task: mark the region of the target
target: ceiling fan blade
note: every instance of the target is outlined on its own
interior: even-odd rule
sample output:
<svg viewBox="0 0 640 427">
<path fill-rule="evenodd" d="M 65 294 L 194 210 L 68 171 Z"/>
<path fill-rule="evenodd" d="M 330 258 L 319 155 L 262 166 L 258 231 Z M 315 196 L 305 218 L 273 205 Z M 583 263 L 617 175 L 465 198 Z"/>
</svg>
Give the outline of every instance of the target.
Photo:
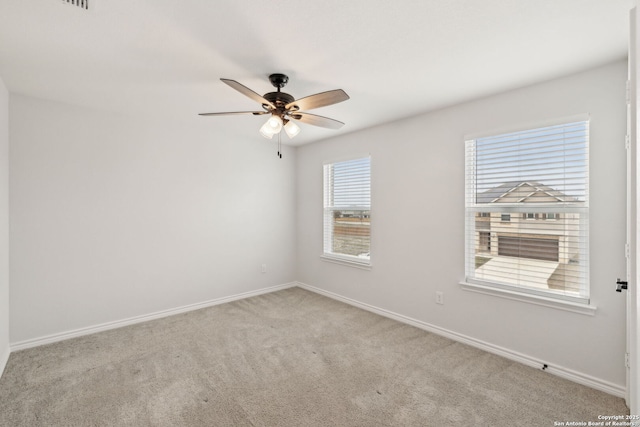
<svg viewBox="0 0 640 427">
<path fill-rule="evenodd" d="M 225 112 L 205 113 L 201 113 L 198 115 L 203 116 L 208 116 L 227 115 L 240 115 L 247 114 L 258 115 L 269 114 L 269 112 L 265 111 L 243 111 L 239 112 Z"/>
<path fill-rule="evenodd" d="M 222 81 L 231 87 L 236 90 L 255 101 L 263 105 L 267 105 L 272 108 L 276 108 L 274 104 L 267 100 L 257 93 L 236 81 L 228 79 L 221 78 L 221 82 Z"/>
<path fill-rule="evenodd" d="M 285 108 L 288 109 L 293 107 L 297 107 L 297 110 L 308 110 L 330 105 L 345 101 L 351 98 L 341 89 L 337 89 L 308 96 L 294 101 L 286 105 Z"/>
<path fill-rule="evenodd" d="M 300 112 L 295 112 L 291 114 L 290 113 L 289 117 L 304 123 L 316 126 L 332 129 L 340 129 L 344 124 L 344 123 L 333 119 L 308 113 Z"/>
</svg>

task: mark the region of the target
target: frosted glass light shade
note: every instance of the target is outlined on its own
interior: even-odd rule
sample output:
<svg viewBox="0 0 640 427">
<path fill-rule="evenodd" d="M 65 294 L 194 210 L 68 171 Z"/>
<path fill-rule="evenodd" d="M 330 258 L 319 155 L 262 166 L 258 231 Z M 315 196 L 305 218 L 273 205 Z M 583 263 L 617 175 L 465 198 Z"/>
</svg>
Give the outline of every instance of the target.
<svg viewBox="0 0 640 427">
<path fill-rule="evenodd" d="M 274 134 L 271 130 L 269 124 L 269 122 L 266 122 L 260 129 L 260 134 L 264 137 L 268 139 L 272 139 Z"/>
<path fill-rule="evenodd" d="M 289 138 L 291 139 L 298 135 L 300 131 L 300 128 L 291 120 L 289 120 L 285 126 L 284 124 L 284 129 Z"/>
<path fill-rule="evenodd" d="M 279 116 L 272 115 L 264 125 L 260 128 L 260 132 L 265 138 L 272 139 L 273 135 L 274 135 L 280 132 L 283 126 L 282 120 Z"/>
<path fill-rule="evenodd" d="M 270 131 L 274 134 L 276 134 L 281 131 L 283 125 L 282 120 L 279 116 L 272 115 L 267 122 Z"/>
</svg>

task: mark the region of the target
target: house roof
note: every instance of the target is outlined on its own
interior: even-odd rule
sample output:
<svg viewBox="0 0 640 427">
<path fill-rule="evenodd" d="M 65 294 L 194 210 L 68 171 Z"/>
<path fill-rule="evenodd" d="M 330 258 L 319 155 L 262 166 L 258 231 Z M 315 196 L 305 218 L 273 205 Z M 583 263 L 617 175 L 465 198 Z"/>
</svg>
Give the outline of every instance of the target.
<svg viewBox="0 0 640 427">
<path fill-rule="evenodd" d="M 560 202 L 576 201 L 577 199 L 553 188 L 536 181 L 509 181 L 488 190 L 477 195 L 476 202 L 480 204 L 495 203 L 499 203 L 509 197 L 509 202 L 518 202 L 523 203 L 530 202 L 534 202 L 541 197 L 548 198 L 550 197 Z"/>
<path fill-rule="evenodd" d="M 2 1 L 0 21 L 0 76 L 11 93 L 158 120 L 178 120 L 208 127 L 214 136 L 255 138 L 264 118 L 251 116 L 198 118 L 197 113 L 260 109 L 259 105 L 221 82 L 220 78 L 233 79 L 261 94 L 275 90 L 267 80 L 270 73 L 286 73 L 290 81 L 283 90 L 297 98 L 338 88 L 345 90 L 352 99 L 313 111 L 347 123 L 339 132 L 302 124 L 302 132 L 291 143 L 305 143 L 368 127 L 563 76 L 619 60 L 627 57 L 630 1 L 566 0 L 507 1 L 501 0 L 416 1 L 356 0 L 293 1 L 203 0 L 160 1 L 156 0 L 91 0 L 87 11 L 65 0 Z"/>
</svg>

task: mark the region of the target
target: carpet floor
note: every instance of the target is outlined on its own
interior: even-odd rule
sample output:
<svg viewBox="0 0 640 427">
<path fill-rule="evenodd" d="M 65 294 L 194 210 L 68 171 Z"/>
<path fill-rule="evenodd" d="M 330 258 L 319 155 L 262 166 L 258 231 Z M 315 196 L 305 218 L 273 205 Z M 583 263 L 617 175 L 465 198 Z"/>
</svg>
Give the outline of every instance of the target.
<svg viewBox="0 0 640 427">
<path fill-rule="evenodd" d="M 0 383 L 0 426 L 12 426 L 450 426 L 553 426 L 557 423 L 598 421 L 598 415 L 618 415 L 629 414 L 623 400 L 483 351 L 298 288 L 293 288 L 174 316 L 12 353 Z"/>
</svg>

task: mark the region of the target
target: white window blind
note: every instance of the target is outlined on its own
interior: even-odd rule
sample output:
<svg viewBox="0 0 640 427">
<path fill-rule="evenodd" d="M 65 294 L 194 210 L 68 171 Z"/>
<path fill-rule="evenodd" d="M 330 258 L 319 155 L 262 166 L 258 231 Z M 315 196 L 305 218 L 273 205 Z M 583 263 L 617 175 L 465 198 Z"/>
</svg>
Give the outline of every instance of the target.
<svg viewBox="0 0 640 427">
<path fill-rule="evenodd" d="M 370 264 L 371 208 L 371 177 L 370 156 L 351 160 L 325 164 L 324 169 L 324 256 L 354 263 L 366 265 Z"/>
<path fill-rule="evenodd" d="M 589 301 L 588 228 L 588 155 L 589 121 L 573 121 L 568 123 L 474 139 L 466 141 L 466 270 L 467 282 L 519 292 L 585 303 Z"/>
</svg>

